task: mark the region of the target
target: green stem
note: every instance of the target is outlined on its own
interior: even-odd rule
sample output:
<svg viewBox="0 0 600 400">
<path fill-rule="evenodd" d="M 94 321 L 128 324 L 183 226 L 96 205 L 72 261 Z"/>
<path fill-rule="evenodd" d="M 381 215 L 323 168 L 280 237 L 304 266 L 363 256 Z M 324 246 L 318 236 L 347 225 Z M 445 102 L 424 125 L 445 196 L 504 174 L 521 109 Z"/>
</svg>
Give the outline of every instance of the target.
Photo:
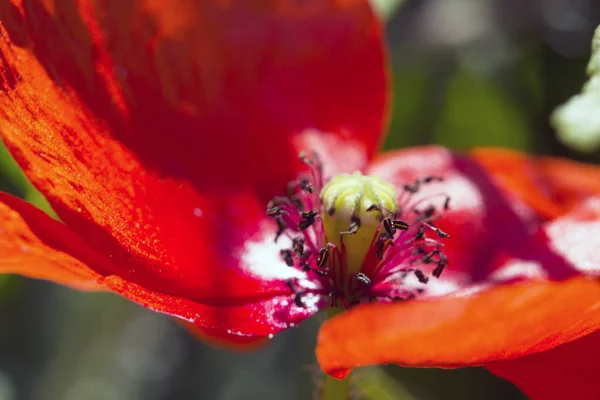
<svg viewBox="0 0 600 400">
<path fill-rule="evenodd" d="M 348 377 L 342 380 L 335 379 L 330 376 L 325 374 L 322 391 L 321 395 L 320 400 L 349 400 L 350 386 L 350 380 Z"/>
<path fill-rule="evenodd" d="M 320 400 L 349 400 L 350 388 L 350 378 L 348 377 L 342 380 L 335 379 L 327 374 L 324 374 L 322 390 Z M 344 309 L 331 307 L 327 309 L 327 319 L 330 319 L 339 313 Z"/>
</svg>

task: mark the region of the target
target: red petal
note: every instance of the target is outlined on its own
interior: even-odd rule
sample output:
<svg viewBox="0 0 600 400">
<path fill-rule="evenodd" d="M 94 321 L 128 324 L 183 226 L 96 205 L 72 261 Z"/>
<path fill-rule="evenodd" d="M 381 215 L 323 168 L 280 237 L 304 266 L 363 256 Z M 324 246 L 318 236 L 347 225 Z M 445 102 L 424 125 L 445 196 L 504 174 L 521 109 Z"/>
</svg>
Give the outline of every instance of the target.
<svg viewBox="0 0 600 400">
<path fill-rule="evenodd" d="M 497 176 L 483 169 L 479 161 L 439 147 L 423 147 L 385 153 L 374 160 L 367 169 L 367 173 L 378 175 L 395 185 L 400 192 L 404 184 L 429 175 L 444 177 L 444 182 L 423 186 L 416 199 L 437 196 L 437 203 L 440 208 L 447 194 L 450 198 L 450 210 L 435 224 L 452 236 L 445 243 L 445 252 L 451 263 L 442 277 L 442 281 L 450 281 L 455 288 L 463 287 L 480 282 L 502 282 L 530 278 L 564 279 L 585 271 L 598 270 L 594 249 L 600 245 L 593 242 L 594 232 L 600 231 L 600 203 L 592 198 L 587 202 L 580 203 L 577 211 L 567 215 L 532 235 L 540 225 L 540 220 L 527 204 L 513 197 L 514 192 L 504 192 L 504 186 L 495 184 Z"/>
<path fill-rule="evenodd" d="M 536 157 L 505 149 L 487 148 L 489 149 L 476 149 L 470 154 L 491 173 L 506 193 L 510 193 L 524 201 L 539 214 L 546 218 L 553 218 L 566 212 L 578 205 L 580 201 L 594 194 L 600 194 L 600 168 L 593 165 L 579 163 L 565 159 L 545 157 Z"/>
<path fill-rule="evenodd" d="M 600 325 L 600 314 L 596 311 L 600 305 L 600 283 L 592 279 L 576 278 L 562 283 L 541 282 L 499 286 L 478 294 L 390 305 L 364 305 L 339 315 L 324 324 L 320 331 L 317 348 L 317 357 L 322 368 L 329 373 L 340 377 L 351 368 L 373 364 L 392 363 L 408 366 L 431 367 L 457 367 L 479 365 L 499 360 L 511 359 L 550 349 L 560 344 L 574 340 L 596 330 Z"/>
<path fill-rule="evenodd" d="M 95 150 L 108 136 L 117 139 L 141 159 L 147 169 L 191 181 L 201 192 L 246 186 L 273 194 L 293 175 L 302 132 L 308 128 L 331 133 L 371 156 L 383 130 L 387 82 L 381 27 L 364 0 L 333 1 L 248 0 L 191 2 L 186 0 L 133 2 L 111 1 L 83 2 L 78 9 L 70 3 L 56 3 L 51 9 L 36 1 L 24 5 L 15 0 L 0 5 L 2 82 L 5 89 L 1 102 L 4 135 L 14 152 L 24 152 L 21 162 L 30 175 L 35 168 L 54 166 L 59 160 L 68 165 L 77 160 L 86 166 L 94 152 L 96 173 L 111 174 L 102 168 L 116 169 Z M 43 147 L 46 160 L 32 159 L 26 152 Z M 79 149 L 74 155 L 61 148 L 65 145 Z M 127 159 L 118 164 L 130 172 Z M 119 151 L 109 144 L 105 151 Z"/>
<path fill-rule="evenodd" d="M 528 226 L 529 215 L 520 214 L 509 204 L 501 191 L 492 183 L 489 175 L 477 163 L 465 156 L 454 154 L 448 150 L 440 147 L 422 147 L 385 153 L 371 163 L 367 172 L 379 176 L 395 185 L 400 193 L 404 184 L 426 176 L 439 176 L 444 178 L 444 182 L 423 185 L 417 194 L 414 201 L 424 198 L 428 199 L 426 204 L 434 202 L 441 210 L 446 196 L 450 196 L 449 211 L 435 224 L 452 236 L 445 243 L 445 252 L 450 262 L 446 272 L 442 276 L 442 280 L 451 280 L 452 284 L 462 286 L 489 279 L 499 266 L 505 262 L 507 257 L 521 258 L 530 235 L 530 230 Z"/>
<path fill-rule="evenodd" d="M 530 355 L 513 360 L 491 363 L 486 366 L 493 373 L 514 383 L 533 400 L 571 399 L 593 399 L 600 398 L 600 386 L 597 379 L 599 370 L 598 363 L 600 356 L 600 330 L 596 332 L 545 352 Z"/>
<path fill-rule="evenodd" d="M 356 366 L 380 363 L 398 363 L 402 365 L 452 367 L 481 364 L 492 361 L 515 358 L 532 353 L 544 351 L 594 331 L 600 326 L 600 284 L 595 280 L 581 277 L 561 282 L 544 279 L 563 280 L 583 272 L 598 272 L 600 239 L 600 198 L 591 198 L 580 204 L 575 211 L 540 227 L 538 232 L 531 234 L 533 226 L 526 212 L 511 206 L 483 169 L 471 159 L 437 148 L 422 148 L 388 154 L 374 163 L 369 172 L 385 176 L 397 185 L 425 175 L 442 175 L 446 182 L 434 184 L 423 196 L 437 192 L 451 195 L 451 210 L 441 221 L 435 221 L 453 236 L 446 243 L 450 264 L 440 281 L 448 281 L 451 294 L 437 298 L 391 305 L 365 305 L 341 314 L 325 324 L 321 331 L 317 352 L 320 363 L 326 371 L 339 375 Z M 520 281 L 511 285 L 498 283 Z"/>
<path fill-rule="evenodd" d="M 283 290 L 275 292 L 278 286 L 273 283 L 273 292 L 266 294 L 257 292 L 245 297 L 243 293 L 217 305 L 207 305 L 185 297 L 148 289 L 117 275 L 121 270 L 110 257 L 94 250 L 67 227 L 31 205 L 6 194 L 0 194 L 0 273 L 16 273 L 35 278 L 47 279 L 79 289 L 111 290 L 150 309 L 178 317 L 196 325 L 200 331 L 216 340 L 239 344 L 256 341 L 287 327 L 291 323 L 297 323 L 316 311 L 315 309 L 290 309 L 285 305 L 292 300 Z M 218 285 L 223 290 L 227 291 L 228 286 Z"/>
<path fill-rule="evenodd" d="M 299 133 L 310 127 L 332 132 L 325 139 L 344 139 L 367 155 L 373 151 L 381 131 L 386 79 L 380 27 L 365 1 L 297 2 L 240 2 L 204 2 L 170 1 L 81 3 L 80 9 L 59 1 L 49 8 L 38 2 L 3 2 L 0 6 L 0 74 L 3 90 L 0 94 L 0 133 L 32 182 L 45 194 L 61 219 L 96 251 L 109 257 L 115 266 L 113 288 L 145 305 L 153 293 L 161 293 L 187 305 L 175 313 L 164 301 L 151 307 L 221 329 L 229 325 L 245 334 L 265 335 L 316 310 L 290 315 L 272 302 L 289 300 L 289 290 L 284 280 L 294 273 L 281 262 L 272 240 L 273 227 L 263 219 L 264 203 L 257 199 L 293 176 L 296 147 L 307 135 Z M 259 328 L 219 316 L 211 307 L 217 305 L 234 314 L 243 309 L 259 321 Z M 206 305 L 206 316 L 197 310 L 197 303 Z"/>
</svg>

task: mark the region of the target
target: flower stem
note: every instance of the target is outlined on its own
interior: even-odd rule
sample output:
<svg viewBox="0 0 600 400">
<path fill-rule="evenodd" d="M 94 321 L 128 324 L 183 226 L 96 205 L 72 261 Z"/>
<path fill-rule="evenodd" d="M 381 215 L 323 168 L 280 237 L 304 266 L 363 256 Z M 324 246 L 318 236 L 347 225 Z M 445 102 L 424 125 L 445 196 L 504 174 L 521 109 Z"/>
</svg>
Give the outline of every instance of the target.
<svg viewBox="0 0 600 400">
<path fill-rule="evenodd" d="M 320 400 L 349 400 L 350 388 L 350 380 L 348 377 L 342 380 L 335 379 L 330 376 L 325 374 Z"/>
<path fill-rule="evenodd" d="M 350 396 L 350 378 L 349 376 L 342 380 L 336 379 L 327 374 L 324 374 L 322 389 L 320 400 L 349 400 Z M 339 313 L 343 311 L 343 309 L 335 307 L 327 308 L 327 319 L 330 319 Z"/>
</svg>

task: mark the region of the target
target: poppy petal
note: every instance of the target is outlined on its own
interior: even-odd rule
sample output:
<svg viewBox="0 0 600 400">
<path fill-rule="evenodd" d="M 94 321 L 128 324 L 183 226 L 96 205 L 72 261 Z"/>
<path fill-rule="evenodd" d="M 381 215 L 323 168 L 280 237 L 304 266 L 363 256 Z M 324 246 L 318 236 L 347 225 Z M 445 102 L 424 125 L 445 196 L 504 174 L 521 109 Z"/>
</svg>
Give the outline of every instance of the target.
<svg viewBox="0 0 600 400">
<path fill-rule="evenodd" d="M 517 359 L 491 363 L 486 366 L 491 372 L 516 384 L 530 399 L 537 400 L 563 399 L 567 398 L 580 399 L 589 399 L 600 398 L 600 387 L 597 382 L 598 366 L 598 359 L 600 359 L 600 330 L 596 332 L 544 352 L 529 355 Z"/>
<path fill-rule="evenodd" d="M 483 148 L 473 150 L 471 154 L 495 179 L 498 184 L 502 186 L 504 192 L 509 193 L 519 198 L 540 215 L 546 219 L 554 218 L 570 210 L 585 198 L 595 194 L 600 194 L 600 167 L 559 158 L 530 156 L 513 150 L 494 148 Z"/>
<path fill-rule="evenodd" d="M 84 242 L 64 225 L 51 218 L 30 204 L 11 196 L 0 193 L 0 265 L 0 273 L 14 273 L 34 278 L 52 281 L 80 290 L 108 290 L 102 284 L 102 276 L 81 261 L 96 262 L 103 257 L 96 253 Z M 190 331 L 211 344 L 230 347 L 240 350 L 259 346 L 265 339 L 260 337 L 231 335 L 224 330 L 206 328 L 182 321 Z"/>
<path fill-rule="evenodd" d="M 204 302 L 199 302 L 183 297 L 145 288 L 118 275 L 124 269 L 114 264 L 115 259 L 92 249 L 89 242 L 84 241 L 65 225 L 53 219 L 30 204 L 6 194 L 0 194 L 0 268 L 0 273 L 15 273 L 34 278 L 50 280 L 79 289 L 113 291 L 147 308 L 174 316 L 196 325 L 198 330 L 216 340 L 236 344 L 251 343 L 301 321 L 318 310 L 314 307 L 288 307 L 293 303 L 289 289 L 265 293 L 259 291 L 250 295 L 243 291 L 226 302 L 213 299 L 211 304 L 210 298 L 203 298 Z M 261 254 L 255 254 L 246 257 L 255 258 Z M 274 283 L 273 290 L 279 287 Z"/>
<path fill-rule="evenodd" d="M 467 156 L 453 153 L 446 148 L 430 146 L 383 153 L 373 160 L 366 172 L 378 176 L 394 185 L 401 194 L 404 190 L 403 185 L 428 176 L 442 177 L 444 182 L 433 182 L 420 187 L 412 202 L 416 203 L 422 199 L 426 200 L 425 205 L 430 204 L 435 205 L 438 210 L 443 210 L 447 197 L 449 210 L 443 211 L 443 218 L 436 221 L 436 225 L 452 237 L 444 243 L 445 251 L 450 263 L 442 279 L 456 278 L 454 284 L 461 286 L 487 280 L 504 261 L 505 257 L 525 258 L 525 247 L 530 235 L 530 224 L 534 215 L 514 208 L 497 186 L 493 183 L 489 174 L 476 162 Z"/>
<path fill-rule="evenodd" d="M 306 129 L 341 138 L 370 157 L 378 145 L 384 128 L 387 99 L 387 76 L 381 26 L 366 1 L 344 1 L 238 0 L 223 2 L 191 2 L 186 0 L 116 1 L 107 0 L 81 3 L 78 7 L 61 1 L 50 7 L 40 0 L 25 2 L 14 0 L 0 4 L 1 35 L 0 50 L 2 93 L 0 102 L 3 136 L 32 181 L 46 194 L 59 193 L 62 181 L 50 173 L 44 178 L 38 176 L 40 170 L 71 169 L 56 165 L 60 161 L 69 166 L 78 160 L 82 187 L 88 184 L 84 170 L 107 176 L 120 168 L 129 173 L 128 157 L 118 161 L 107 155 L 124 145 L 143 165 L 145 171 L 186 180 L 202 193 L 241 186 L 253 188 L 266 199 L 287 182 L 297 169 L 297 155 Z M 103 157 L 95 156 L 94 169 L 88 164 L 99 143 L 110 142 Z M 36 157 L 30 153 L 39 147 L 45 150 Z M 57 185 L 54 191 L 46 181 Z"/>
<path fill-rule="evenodd" d="M 600 257 L 595 250 L 600 246 L 600 198 L 590 198 L 582 203 L 572 212 L 541 226 L 532 223 L 527 214 L 517 212 L 478 163 L 468 157 L 451 153 L 443 149 L 431 147 L 390 153 L 375 161 L 369 171 L 386 176 L 398 186 L 415 176 L 440 175 L 448 178 L 434 190 L 450 193 L 453 210 L 435 223 L 453 236 L 447 243 L 450 264 L 440 280 L 451 284 L 446 296 L 390 305 L 364 305 L 342 314 L 325 323 L 321 330 L 317 353 L 320 363 L 326 371 L 340 376 L 355 366 L 386 362 L 412 366 L 454 367 L 481 364 L 546 350 L 594 331 L 600 324 L 600 316 L 593 311 L 600 306 L 600 283 L 591 278 L 579 277 L 582 272 L 597 274 Z M 453 275 L 462 276 L 457 280 L 452 280 Z"/>
<path fill-rule="evenodd" d="M 596 312 L 600 304 L 600 283 L 593 279 L 575 278 L 564 282 L 534 282 L 497 286 L 481 293 L 390 305 L 366 305 L 338 315 L 324 324 L 319 334 L 317 349 L 317 357 L 321 366 L 327 372 L 340 378 L 352 368 L 374 364 L 394 363 L 406 366 L 429 367 L 460 367 L 478 365 L 500 360 L 511 359 L 547 350 L 566 342 L 574 340 L 596 330 L 600 325 L 600 315 Z"/>
<path fill-rule="evenodd" d="M 378 141 L 386 95 L 381 27 L 364 1 L 338 2 L 182 2 L 180 8 L 168 1 L 82 3 L 80 9 L 59 2 L 53 8 L 36 1 L 24 3 L 15 1 L 1 3 L 0 71 L 4 88 L 0 96 L 0 131 L 6 144 L 36 187 L 46 196 L 63 222 L 98 252 L 109 257 L 115 268 L 109 274 L 131 284 L 132 292 L 160 293 L 207 306 L 235 307 L 273 299 L 288 300 L 291 295 L 286 280 L 295 273 L 279 259 L 279 246 L 273 245 L 274 225 L 264 218 L 264 197 L 283 181 L 294 176 L 289 155 L 315 127 L 325 131 L 328 139 L 342 137 L 369 157 Z M 253 315 L 270 321 L 273 310 L 265 306 Z M 285 311 L 273 321 L 273 330 L 282 328 Z M 370 113 L 348 112 L 369 106 Z M 306 317 L 316 310 L 311 309 L 295 313 Z M 291 114 L 279 113 L 275 107 L 289 109 Z M 211 318 L 207 316 L 200 324 L 209 327 Z M 253 74 L 259 65 L 267 71 Z M 201 9 L 189 11 L 193 3 Z"/>
<path fill-rule="evenodd" d="M 430 146 L 384 153 L 372 161 L 366 173 L 377 175 L 395 185 L 401 193 L 405 184 L 426 176 L 444 177 L 444 181 L 421 186 L 414 202 L 427 198 L 427 204 L 434 204 L 440 211 L 444 206 L 445 199 L 449 198 L 449 208 L 435 224 L 450 235 L 451 239 L 445 242 L 445 252 L 449 260 L 449 265 L 441 279 L 448 282 L 448 288 L 458 289 L 479 283 L 504 282 L 535 278 L 564 279 L 586 272 L 597 271 L 591 241 L 594 235 L 590 233 L 600 228 L 596 226 L 600 211 L 595 196 L 581 202 L 575 211 L 541 227 L 542 220 L 533 208 L 516 197 L 501 184 L 497 183 L 495 170 L 489 171 L 482 166 L 479 160 L 466 155 L 454 153 L 445 148 Z M 580 198 L 585 198 L 582 191 Z"/>
<path fill-rule="evenodd" d="M 236 299 L 239 304 L 221 305 L 208 305 L 196 302 L 189 299 L 152 291 L 116 276 L 109 276 L 104 278 L 103 283 L 108 289 L 121 295 L 149 309 L 177 317 L 198 326 L 200 332 L 213 338 L 216 343 L 225 341 L 234 344 L 247 343 L 268 337 L 280 331 L 296 325 L 317 311 L 316 307 L 289 307 L 293 301 L 291 295 L 284 293 L 278 296 L 258 297 L 247 299 Z M 236 340 L 234 336 L 240 336 L 249 338 Z"/>
</svg>

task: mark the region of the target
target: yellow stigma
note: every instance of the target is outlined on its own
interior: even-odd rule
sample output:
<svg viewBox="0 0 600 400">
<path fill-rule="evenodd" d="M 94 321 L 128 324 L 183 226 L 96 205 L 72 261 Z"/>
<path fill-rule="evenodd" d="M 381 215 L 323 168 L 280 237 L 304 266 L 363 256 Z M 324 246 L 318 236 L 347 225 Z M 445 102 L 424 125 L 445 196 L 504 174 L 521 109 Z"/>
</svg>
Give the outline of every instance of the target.
<svg viewBox="0 0 600 400">
<path fill-rule="evenodd" d="M 351 175 L 343 174 L 333 177 L 323 188 L 320 195 L 323 206 L 322 219 L 327 241 L 332 243 L 341 249 L 341 239 L 345 247 L 347 273 L 358 273 L 365 257 L 371 245 L 383 218 L 382 212 L 387 214 L 387 210 L 393 214 L 397 213 L 397 193 L 393 186 L 376 177 L 363 175 L 358 171 Z M 355 232 L 355 233 L 342 234 L 342 232 Z M 370 207 L 372 211 L 367 211 Z"/>
</svg>

